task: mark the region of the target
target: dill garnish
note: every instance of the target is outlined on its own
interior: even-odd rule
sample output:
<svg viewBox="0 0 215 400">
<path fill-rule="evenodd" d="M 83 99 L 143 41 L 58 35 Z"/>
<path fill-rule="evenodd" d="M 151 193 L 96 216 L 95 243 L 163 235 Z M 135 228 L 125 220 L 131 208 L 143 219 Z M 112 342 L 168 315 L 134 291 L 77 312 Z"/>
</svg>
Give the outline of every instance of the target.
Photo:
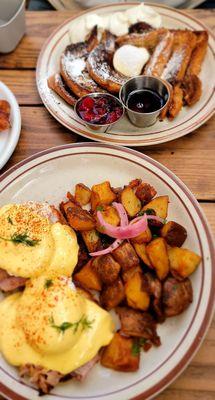
<svg viewBox="0 0 215 400">
<path fill-rule="evenodd" d="M 12 238 L 6 238 L 0 237 L 1 240 L 10 241 L 16 244 L 17 244 L 21 243 L 26 245 L 32 247 L 38 244 L 40 240 L 36 239 L 31 239 L 28 235 L 27 233 L 21 234 L 15 233 L 10 237 Z"/>
<path fill-rule="evenodd" d="M 88 320 L 86 316 L 84 315 L 76 322 L 72 323 L 68 322 L 64 322 L 60 325 L 56 325 L 54 322 L 53 315 L 50 319 L 51 326 L 56 329 L 61 333 L 63 333 L 68 329 L 72 328 L 74 334 L 76 333 L 80 325 L 82 327 L 82 331 L 86 329 L 92 328 L 92 324 L 94 321 L 94 320 L 92 321 Z"/>
</svg>

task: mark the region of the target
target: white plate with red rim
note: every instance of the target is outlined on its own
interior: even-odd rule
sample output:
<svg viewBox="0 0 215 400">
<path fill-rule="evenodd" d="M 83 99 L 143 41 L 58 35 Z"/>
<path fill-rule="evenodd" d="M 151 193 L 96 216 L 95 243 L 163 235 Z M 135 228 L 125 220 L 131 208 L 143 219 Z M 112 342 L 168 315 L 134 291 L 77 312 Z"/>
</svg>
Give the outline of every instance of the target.
<svg viewBox="0 0 215 400">
<path fill-rule="evenodd" d="M 213 34 L 209 31 L 209 43 L 207 53 L 203 63 L 200 78 L 202 82 L 203 92 L 199 101 L 193 107 L 184 107 L 180 113 L 173 121 L 165 120 L 147 128 L 138 128 L 131 124 L 126 116 L 109 130 L 108 133 L 101 133 L 95 132 L 86 127 L 76 116 L 72 107 L 70 106 L 50 89 L 47 84 L 47 78 L 59 70 L 59 63 L 60 57 L 65 48 L 70 42 L 69 32 L 72 28 L 73 24 L 87 14 L 96 13 L 103 15 L 125 10 L 139 3 L 127 3 L 112 4 L 101 6 L 87 11 L 66 21 L 54 31 L 45 43 L 42 49 L 38 60 L 37 69 L 37 85 L 42 101 L 50 113 L 63 125 L 72 131 L 90 139 L 107 143 L 128 146 L 147 146 L 167 142 L 185 135 L 196 129 L 204 123 L 213 115 L 214 109 L 214 97 L 213 97 L 215 82 L 214 72 L 215 64 L 214 60 L 215 46 L 215 40 Z M 207 29 L 202 22 L 187 14 L 179 10 L 156 4 L 152 4 L 155 11 L 161 14 L 164 27 L 178 29 L 204 30 Z"/>
<path fill-rule="evenodd" d="M 155 187 L 159 195 L 168 195 L 170 200 L 168 218 L 180 223 L 187 229 L 188 237 L 184 246 L 196 252 L 202 256 L 202 263 L 191 277 L 194 295 L 194 301 L 187 310 L 179 316 L 167 319 L 164 324 L 158 326 L 158 332 L 161 337 L 162 345 L 142 354 L 140 368 L 136 373 L 121 373 L 96 365 L 84 383 L 69 381 L 61 384 L 48 395 L 43 400 L 136 400 L 152 398 L 166 387 L 180 374 L 190 361 L 198 349 L 205 335 L 212 317 L 215 293 L 215 255 L 213 245 L 212 236 L 206 220 L 195 198 L 187 188 L 173 173 L 156 161 L 133 150 L 107 145 L 90 143 L 61 146 L 44 151 L 25 160 L 13 167 L 0 177 L 0 206 L 10 202 L 21 202 L 30 200 L 39 201 L 46 200 L 57 205 L 64 197 L 67 190 L 73 191 L 75 183 L 82 182 L 89 186 L 108 179 L 113 186 L 117 187 L 125 184 L 136 177 L 141 178 Z M 1 356 L 0 361 L 0 393 L 12 400 L 40 399 L 38 393 L 28 381 L 20 382 L 18 370 L 9 365 Z"/>
<path fill-rule="evenodd" d="M 0 132 L 0 170 L 4 166 L 11 156 L 15 149 L 19 139 L 21 128 L 21 116 L 19 106 L 15 97 L 11 90 L 2 82 L 0 80 L 0 100 L 7 100 L 9 103 L 11 108 L 10 117 L 11 126 L 10 129 Z"/>
</svg>

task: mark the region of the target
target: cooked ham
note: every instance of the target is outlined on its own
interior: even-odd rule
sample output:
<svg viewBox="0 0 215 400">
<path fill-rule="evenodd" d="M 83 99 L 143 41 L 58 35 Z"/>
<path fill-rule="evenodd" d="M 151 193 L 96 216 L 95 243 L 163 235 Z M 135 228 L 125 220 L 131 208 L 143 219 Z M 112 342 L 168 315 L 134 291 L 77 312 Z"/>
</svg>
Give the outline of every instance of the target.
<svg viewBox="0 0 215 400">
<path fill-rule="evenodd" d="M 12 291 L 16 289 L 24 286 L 27 280 L 26 278 L 12 276 L 6 275 L 8 276 L 4 279 L 0 280 L 0 290 L 2 290 L 4 292 L 8 292 Z"/>
<path fill-rule="evenodd" d="M 5 279 L 9 277 L 10 275 L 7 273 L 8 272 L 0 268 L 0 282 Z"/>
<path fill-rule="evenodd" d="M 31 364 L 26 364 L 20 367 L 20 375 L 22 378 L 26 376 L 30 377 L 30 382 L 34 383 L 38 388 L 41 394 L 47 394 L 61 381 L 65 381 L 73 378 L 79 380 L 77 381 L 82 381 L 86 378 L 90 371 L 100 358 L 98 354 L 94 358 L 82 366 L 78 368 L 72 372 L 66 375 L 64 375 L 54 370 L 48 370 L 40 366 L 35 366 Z"/>
<path fill-rule="evenodd" d="M 161 345 L 160 339 L 156 331 L 156 323 L 152 316 L 146 312 L 142 312 L 132 309 L 128 307 L 117 307 L 117 312 L 120 318 L 121 324 L 121 332 L 126 335 L 136 337 L 147 339 L 157 346 Z"/>
</svg>

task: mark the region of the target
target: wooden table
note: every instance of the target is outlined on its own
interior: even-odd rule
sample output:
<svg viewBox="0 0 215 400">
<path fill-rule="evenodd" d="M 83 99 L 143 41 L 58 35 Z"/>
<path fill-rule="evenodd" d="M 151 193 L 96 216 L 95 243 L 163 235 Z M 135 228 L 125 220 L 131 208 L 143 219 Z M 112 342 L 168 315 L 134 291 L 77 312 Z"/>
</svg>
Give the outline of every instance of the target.
<svg viewBox="0 0 215 400">
<path fill-rule="evenodd" d="M 20 44 L 16 51 L 8 55 L 0 55 L 0 79 L 10 87 L 15 94 L 21 107 L 22 121 L 22 129 L 19 143 L 12 157 L 4 168 L 3 172 L 16 163 L 37 152 L 53 146 L 81 141 L 85 141 L 85 139 L 69 131 L 52 118 L 43 105 L 37 91 L 35 79 L 35 69 L 37 58 L 44 41 L 56 27 L 75 12 L 80 11 L 80 7 L 76 5 L 70 12 L 27 12 L 27 33 Z M 180 139 L 168 143 L 146 148 L 137 148 L 142 152 L 159 161 L 175 173 L 192 191 L 206 214 L 214 233 L 215 231 L 215 190 L 214 186 L 215 168 L 215 116 L 203 126 L 192 133 Z M 156 398 L 160 400 L 210 400 L 215 399 L 215 318 L 201 348 L 186 371 L 167 389 Z M 194 10 L 188 12 L 201 20 L 210 28 L 214 28 L 215 20 L 213 12 L 208 10 Z"/>
</svg>

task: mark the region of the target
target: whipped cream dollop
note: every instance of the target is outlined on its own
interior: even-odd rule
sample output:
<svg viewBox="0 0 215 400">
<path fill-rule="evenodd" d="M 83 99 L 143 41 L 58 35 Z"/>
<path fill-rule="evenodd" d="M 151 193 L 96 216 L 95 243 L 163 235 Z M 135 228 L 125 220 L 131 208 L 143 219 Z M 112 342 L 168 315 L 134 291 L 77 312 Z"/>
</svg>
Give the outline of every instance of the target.
<svg viewBox="0 0 215 400">
<path fill-rule="evenodd" d="M 85 40 L 87 36 L 94 26 L 97 25 L 100 36 L 104 30 L 109 30 L 113 35 L 119 36 L 127 34 L 131 25 L 140 22 L 144 22 L 150 25 L 155 29 L 160 27 L 162 23 L 161 16 L 151 7 L 141 3 L 140 5 L 132 7 L 126 10 L 127 11 L 117 12 L 103 16 L 94 13 L 83 16 L 73 22 L 69 33 L 70 37 L 72 43 L 76 43 Z"/>
<path fill-rule="evenodd" d="M 149 59 L 150 55 L 146 48 L 139 48 L 135 46 L 131 45 L 123 45 L 123 46 L 116 50 L 116 51 L 113 58 L 113 63 L 115 70 L 116 70 L 121 73 L 127 77 L 132 77 L 140 75 L 143 68 L 146 63 Z"/>
</svg>

